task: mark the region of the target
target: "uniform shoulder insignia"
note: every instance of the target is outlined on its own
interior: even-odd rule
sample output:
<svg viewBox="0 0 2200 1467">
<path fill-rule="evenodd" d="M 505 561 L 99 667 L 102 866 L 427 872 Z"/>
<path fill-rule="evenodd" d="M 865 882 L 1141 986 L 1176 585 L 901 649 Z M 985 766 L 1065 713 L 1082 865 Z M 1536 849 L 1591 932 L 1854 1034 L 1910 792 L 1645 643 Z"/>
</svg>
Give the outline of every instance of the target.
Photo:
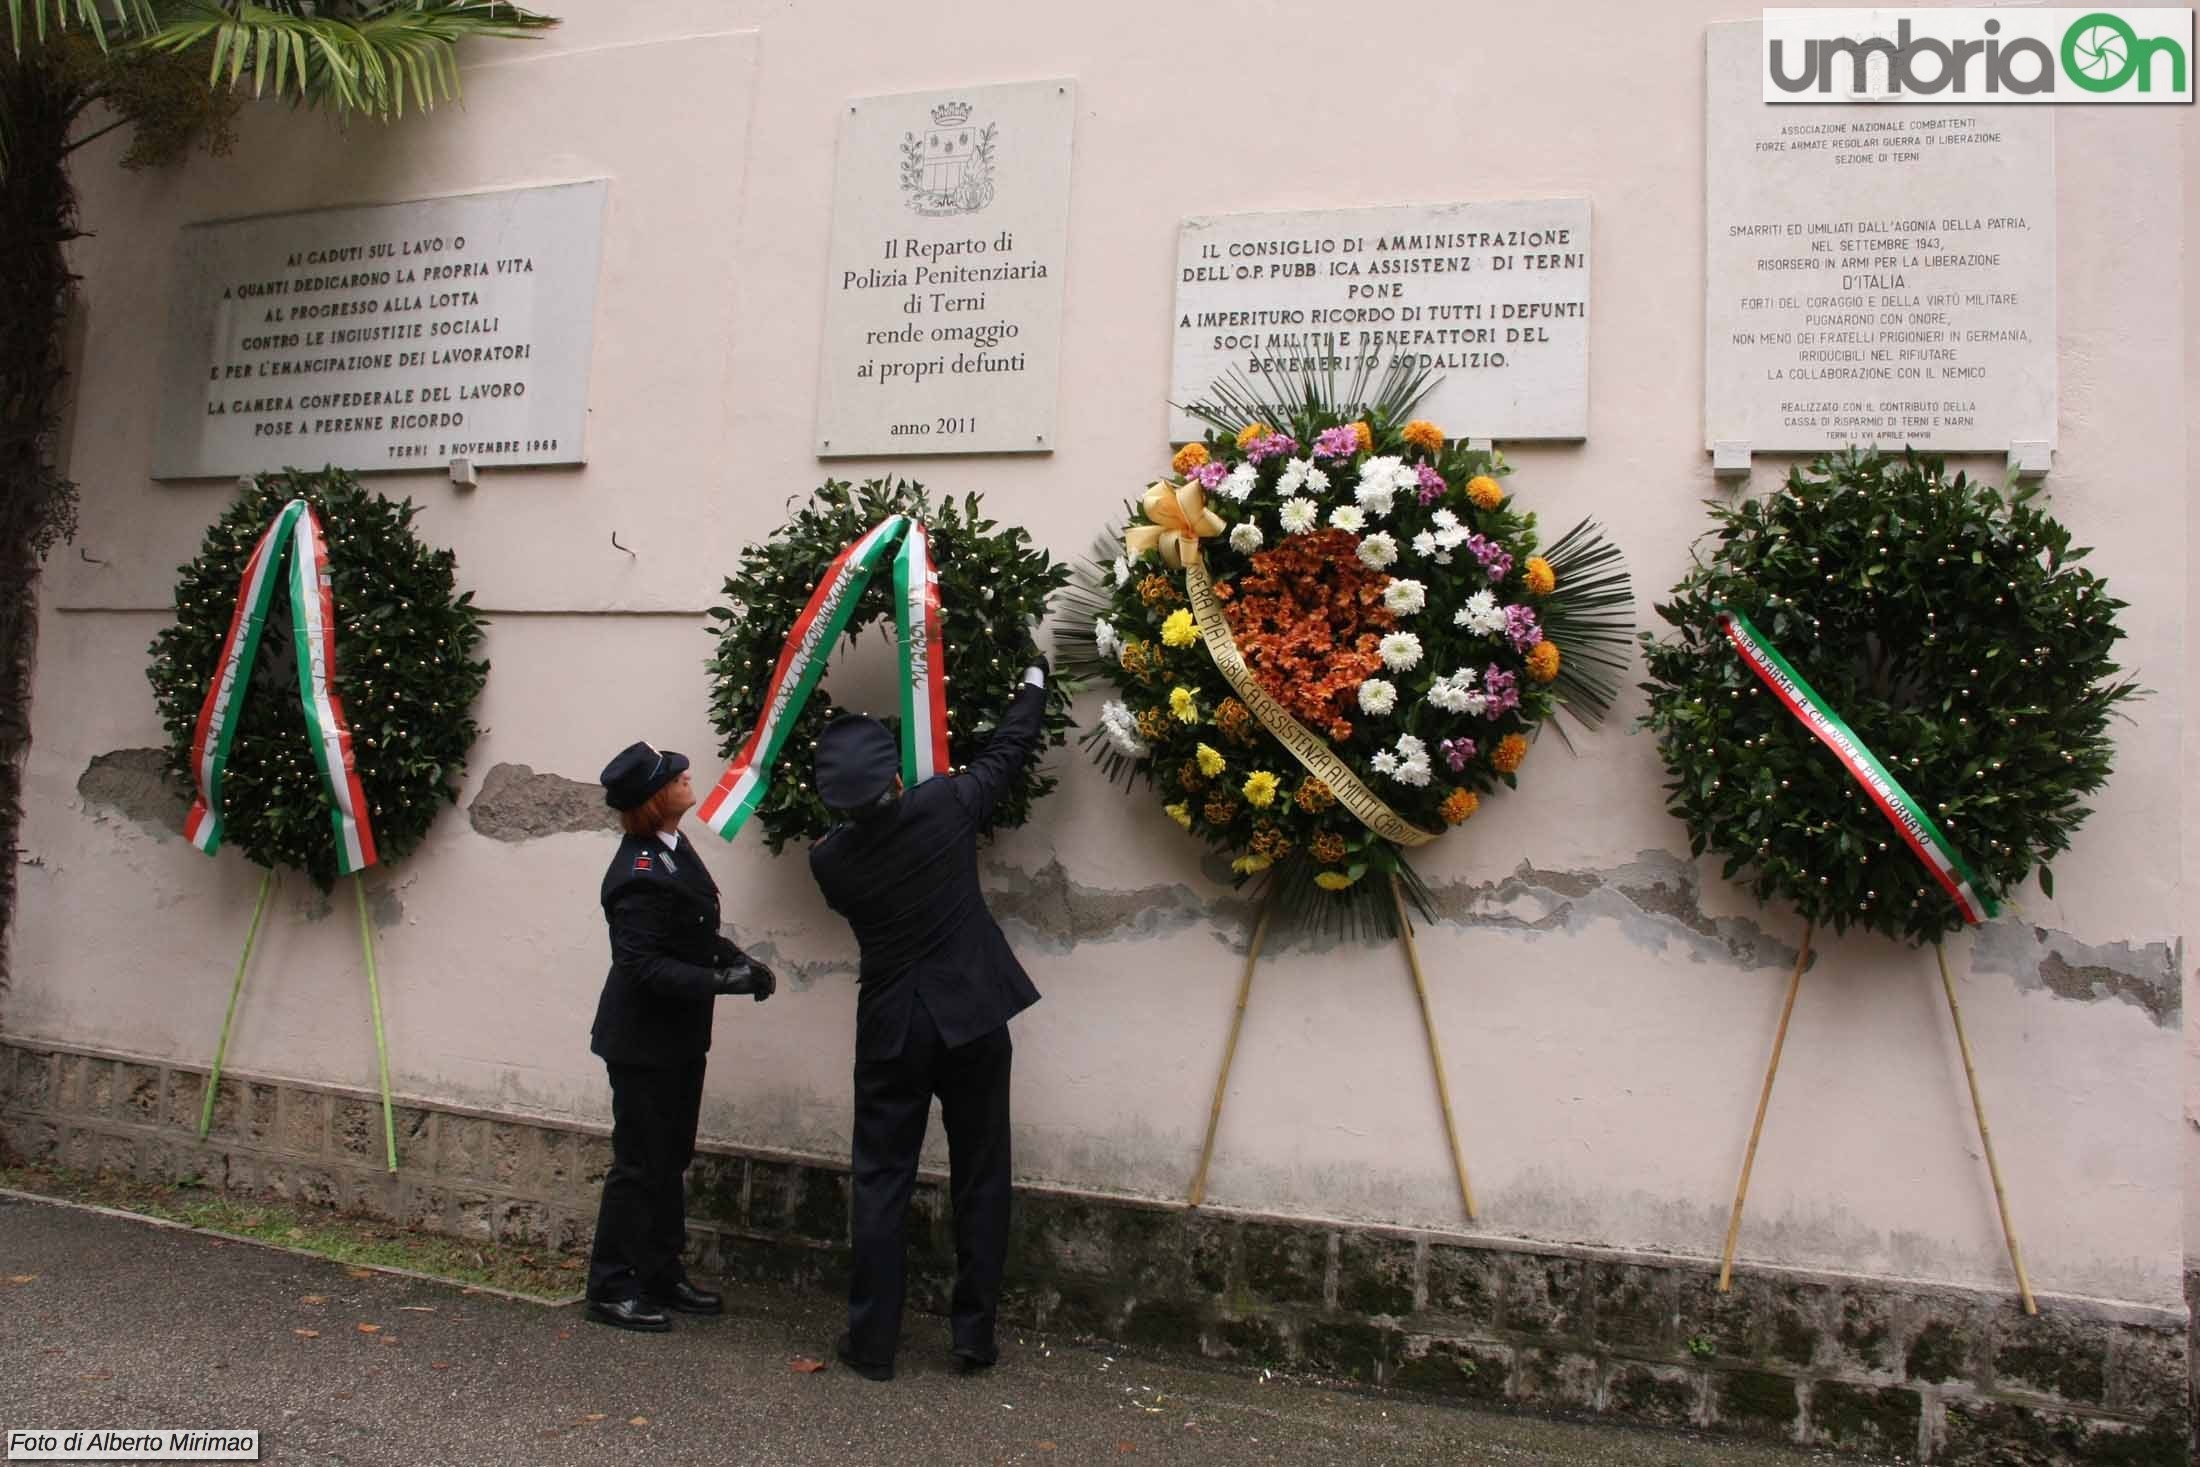
<svg viewBox="0 0 2200 1467">
<path fill-rule="evenodd" d="M 651 871 L 653 866 L 652 858 L 649 853 L 643 852 L 636 855 L 634 859 L 633 870 L 639 873 L 645 873 Z"/>
</svg>

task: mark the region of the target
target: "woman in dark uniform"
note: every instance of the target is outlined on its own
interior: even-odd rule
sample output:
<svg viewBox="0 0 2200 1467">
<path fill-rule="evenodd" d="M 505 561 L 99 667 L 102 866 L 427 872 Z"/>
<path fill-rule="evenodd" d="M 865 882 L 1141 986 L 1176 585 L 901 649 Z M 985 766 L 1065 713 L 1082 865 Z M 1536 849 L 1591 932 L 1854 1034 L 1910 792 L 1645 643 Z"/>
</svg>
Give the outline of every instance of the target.
<svg viewBox="0 0 2200 1467">
<path fill-rule="evenodd" d="M 692 1159 L 716 996 L 749 993 L 760 1003 L 776 989 L 773 973 L 720 934 L 718 893 L 694 846 L 677 835 L 678 820 L 696 803 L 685 756 L 638 743 L 619 753 L 599 777 L 626 833 L 601 884 L 601 902 L 609 928 L 612 962 L 593 1026 L 591 1047 L 607 1064 L 613 1100 L 613 1162 L 605 1178 L 589 1273 L 588 1313 L 595 1321 L 644 1332 L 670 1329 L 668 1311 L 717 1315 L 722 1297 L 689 1284 L 681 1260 L 685 1239 L 684 1173 Z"/>
</svg>

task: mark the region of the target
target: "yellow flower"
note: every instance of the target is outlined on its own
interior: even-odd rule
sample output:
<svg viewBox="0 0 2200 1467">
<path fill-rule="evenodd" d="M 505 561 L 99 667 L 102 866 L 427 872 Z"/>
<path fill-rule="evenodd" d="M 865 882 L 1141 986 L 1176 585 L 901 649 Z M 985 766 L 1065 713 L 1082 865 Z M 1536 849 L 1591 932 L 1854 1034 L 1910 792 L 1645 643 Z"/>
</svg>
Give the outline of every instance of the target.
<svg viewBox="0 0 2200 1467">
<path fill-rule="evenodd" d="M 1365 453 L 1373 451 L 1373 435 L 1369 424 L 1363 419 L 1352 424 L 1359 451 Z"/>
<path fill-rule="evenodd" d="M 1232 870 L 1240 874 L 1252 874 L 1268 868 L 1273 864 L 1271 857 L 1263 855 L 1247 855 L 1232 860 Z"/>
<path fill-rule="evenodd" d="M 1235 439 L 1237 447 L 1242 451 L 1248 450 L 1259 440 L 1270 435 L 1272 430 L 1267 424 L 1257 422 L 1248 425 L 1239 431 Z"/>
<path fill-rule="evenodd" d="M 1456 825 L 1462 823 L 1477 812 L 1479 805 L 1479 798 L 1473 791 L 1455 787 L 1440 806 L 1441 817 L 1449 824 Z"/>
<path fill-rule="evenodd" d="M 1432 422 L 1417 419 L 1409 422 L 1402 431 L 1402 437 L 1407 444 L 1433 455 L 1442 451 L 1445 439 L 1444 431 Z"/>
<path fill-rule="evenodd" d="M 1171 465 L 1173 472 L 1181 479 L 1209 462 L 1209 452 L 1203 444 L 1194 442 L 1183 446 L 1172 458 Z"/>
<path fill-rule="evenodd" d="M 1477 475 L 1470 479 L 1466 487 L 1466 493 L 1471 503 L 1478 509 L 1493 510 L 1503 502 L 1504 492 L 1496 480 L 1486 475 Z"/>
<path fill-rule="evenodd" d="M 1491 753 L 1491 765 L 1499 774 L 1511 774 L 1519 769 L 1528 751 L 1528 741 L 1523 735 L 1516 733 L 1506 735 Z"/>
<path fill-rule="evenodd" d="M 1267 771 L 1256 771 L 1247 777 L 1242 786 L 1241 791 L 1248 803 L 1257 808 L 1266 808 L 1274 801 L 1279 784 L 1277 776 Z"/>
<path fill-rule="evenodd" d="M 1554 680 L 1559 673 L 1561 662 L 1560 648 L 1547 640 L 1536 644 L 1527 655 L 1526 668 L 1531 678 L 1538 683 L 1548 683 Z"/>
<path fill-rule="evenodd" d="M 1356 883 L 1357 877 L 1341 872 L 1325 870 L 1317 873 L 1314 878 L 1317 885 L 1324 890 L 1333 891 L 1341 891 Z"/>
<path fill-rule="evenodd" d="M 1165 813 L 1183 828 L 1189 831 L 1192 823 L 1192 814 L 1187 802 L 1165 805 Z"/>
<path fill-rule="evenodd" d="M 1202 775 L 1212 778 L 1220 774 L 1226 763 L 1224 757 L 1215 749 L 1204 743 L 1200 743 L 1195 750 L 1195 757 Z"/>
<path fill-rule="evenodd" d="M 1198 633 L 1191 613 L 1184 609 L 1177 609 L 1166 618 L 1161 629 L 1161 638 L 1166 645 L 1173 648 L 1188 647 L 1198 640 Z"/>
<path fill-rule="evenodd" d="M 1524 582 L 1528 594 L 1541 597 L 1550 594 L 1556 587 L 1555 571 L 1543 557 L 1530 556 L 1524 566 Z"/>
<path fill-rule="evenodd" d="M 1173 688 L 1169 695 L 1169 707 L 1172 715 L 1182 722 L 1189 724 L 1198 722 L 1198 710 L 1193 694 L 1189 689 L 1180 685 Z"/>
</svg>

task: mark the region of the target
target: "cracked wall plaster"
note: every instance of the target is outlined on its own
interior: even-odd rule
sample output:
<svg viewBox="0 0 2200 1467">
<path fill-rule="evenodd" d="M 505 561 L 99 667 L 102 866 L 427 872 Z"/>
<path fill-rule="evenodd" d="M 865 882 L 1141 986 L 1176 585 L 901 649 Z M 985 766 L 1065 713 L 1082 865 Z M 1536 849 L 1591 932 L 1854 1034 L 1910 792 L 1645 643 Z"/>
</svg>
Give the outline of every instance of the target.
<svg viewBox="0 0 2200 1467">
<path fill-rule="evenodd" d="M 2084 944 L 2069 934 L 2004 918 L 1981 927 L 1972 947 L 1972 970 L 2012 977 L 2020 990 L 2045 990 L 2058 998 L 2079 1002 L 2124 1002 L 2143 1010 L 2158 1027 L 2182 1027 L 2181 954 L 2173 944 L 2160 941 L 2136 945 L 2126 940 L 2097 946 Z"/>
<path fill-rule="evenodd" d="M 602 787 L 594 782 L 584 783 L 548 773 L 538 773 L 525 764 L 500 763 L 492 767 L 467 811 L 474 831 L 499 841 L 518 842 L 556 834 L 618 830 L 616 814 L 605 805 Z"/>
<path fill-rule="evenodd" d="M 77 793 L 88 811 L 116 813 L 158 836 L 181 834 L 191 801 L 190 789 L 168 771 L 166 750 L 131 747 L 94 756 L 77 782 Z"/>
</svg>

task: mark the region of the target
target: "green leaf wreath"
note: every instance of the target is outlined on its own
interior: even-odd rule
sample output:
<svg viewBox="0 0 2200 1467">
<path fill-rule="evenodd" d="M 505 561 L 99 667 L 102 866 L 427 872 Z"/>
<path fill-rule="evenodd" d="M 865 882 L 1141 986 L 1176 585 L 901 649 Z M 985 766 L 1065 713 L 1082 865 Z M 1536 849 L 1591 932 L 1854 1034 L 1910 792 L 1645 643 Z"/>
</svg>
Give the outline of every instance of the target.
<svg viewBox="0 0 2200 1467">
<path fill-rule="evenodd" d="M 927 525 L 939 580 L 950 747 L 958 759 L 980 745 L 1005 710 L 1021 670 L 1039 655 L 1032 630 L 1071 573 L 1021 529 L 984 518 L 980 496 L 933 501 L 918 482 L 879 479 L 857 485 L 829 480 L 764 542 L 744 549 L 739 571 L 724 580 L 723 593 L 733 605 L 712 608 L 716 648 L 708 664 L 712 685 L 711 711 L 723 756 L 732 757 L 762 714 L 768 683 L 789 632 L 829 565 L 844 547 L 887 516 L 903 513 Z M 754 817 L 775 855 L 790 841 L 817 840 L 833 820 L 810 784 L 815 741 L 829 719 L 847 711 L 822 683 L 802 710 Z M 987 830 L 1020 827 L 1057 781 L 1031 763 L 995 810 Z M 891 579 L 880 574 L 864 588 L 846 632 L 851 646 L 869 625 L 893 618 Z M 1060 746 L 1070 725 L 1067 692 L 1056 682 L 1048 691 L 1044 746 Z M 881 718 L 899 734 L 898 716 Z"/>
<path fill-rule="evenodd" d="M 1190 410 L 1209 430 L 1179 452 L 1132 520 L 1139 525 L 1189 498 L 1214 517 L 1196 548 L 1251 677 L 1399 817 L 1433 834 L 1469 819 L 1485 791 L 1515 785 L 1532 736 L 1561 709 L 1592 725 L 1607 712 L 1631 647 L 1631 592 L 1616 549 L 1586 520 L 1546 546 L 1535 516 L 1518 508 L 1500 481 L 1510 470 L 1498 452 L 1471 448 L 1410 413 L 1434 381 L 1427 373 L 1361 371 L 1343 382 L 1333 372 L 1222 383 Z M 1429 899 L 1403 848 L 1371 829 L 1254 714 L 1218 666 L 1187 606 L 1187 580 L 1164 544 L 1129 554 L 1121 533 L 1109 533 L 1075 593 L 1061 639 L 1066 667 L 1118 691 L 1082 741 L 1111 777 L 1156 785 L 1169 816 L 1227 858 L 1238 881 L 1261 880 L 1282 914 L 1349 931 L 1394 932 L 1398 909 L 1392 883 L 1426 913 Z"/>
<path fill-rule="evenodd" d="M 191 781 L 190 750 L 196 723 L 229 629 L 245 565 L 259 536 L 293 498 L 312 505 L 328 539 L 337 655 L 331 685 L 345 706 L 381 863 L 394 863 L 419 845 L 442 805 L 455 802 L 467 752 L 479 733 L 472 712 L 490 664 L 473 656 L 484 635 L 481 615 L 455 584 L 455 554 L 423 545 L 413 530 L 416 506 L 368 492 L 350 472 L 331 469 L 258 475 L 207 533 L 197 557 L 180 568 L 175 591 L 176 620 L 151 643 L 148 674 L 167 734 L 170 765 L 187 787 Z M 256 866 L 301 870 L 326 891 L 338 876 L 330 801 L 311 752 L 290 643 L 291 610 L 287 584 L 276 591 L 263 641 L 242 699 L 221 798 L 226 835 Z"/>
<path fill-rule="evenodd" d="M 2052 895 L 2051 869 L 2111 769 L 2110 715 L 2139 691 L 2114 661 L 2119 602 L 2081 562 L 2069 530 L 2035 505 L 2032 487 L 2005 494 L 1945 471 L 1939 458 L 1852 449 L 1792 472 L 1782 492 L 1713 509 L 1715 543 L 1656 610 L 1675 635 L 1644 639 L 1651 728 L 1670 776 L 1669 809 L 1689 826 L 1692 852 L 1717 851 L 1760 900 L 1784 899 L 1809 921 L 1925 944 L 1962 927 L 1965 918 L 1839 762 L 1746 669 L 1718 625 L 1721 606 L 1745 614 L 1936 821 L 1990 893 L 2012 892 L 2038 865 L 2043 889 Z"/>
</svg>

